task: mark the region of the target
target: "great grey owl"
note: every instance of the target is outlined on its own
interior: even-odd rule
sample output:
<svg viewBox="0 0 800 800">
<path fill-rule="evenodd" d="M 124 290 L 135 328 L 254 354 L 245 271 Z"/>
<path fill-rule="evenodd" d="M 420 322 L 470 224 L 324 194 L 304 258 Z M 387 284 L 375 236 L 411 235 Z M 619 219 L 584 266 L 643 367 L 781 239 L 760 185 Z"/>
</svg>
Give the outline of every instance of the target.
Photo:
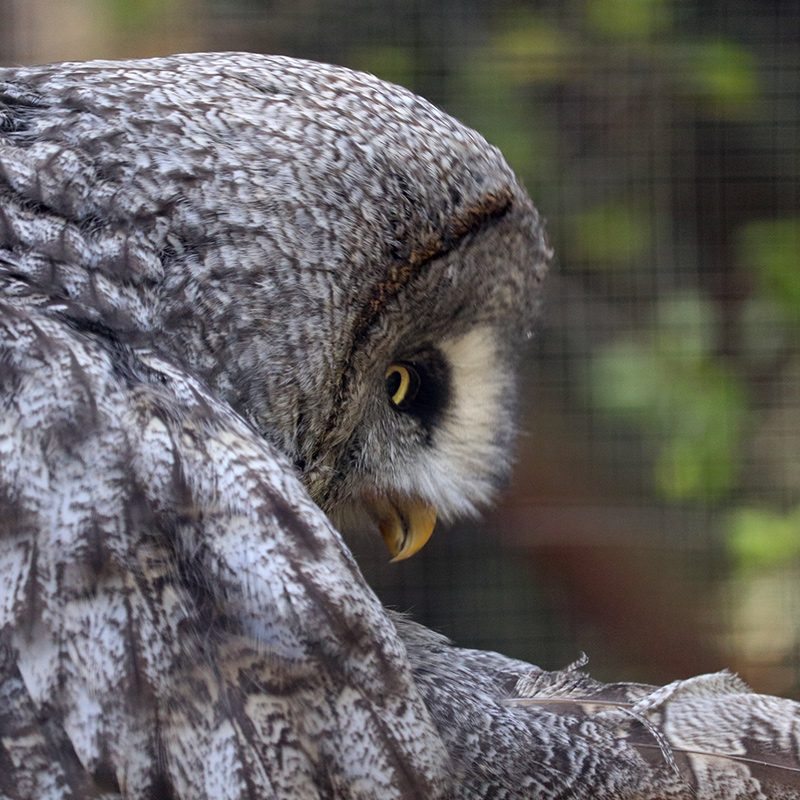
<svg viewBox="0 0 800 800">
<path fill-rule="evenodd" d="M 364 582 L 337 529 L 329 521 L 362 507 L 373 517 L 394 557 L 407 557 L 424 544 L 439 513 L 456 516 L 484 503 L 507 468 L 512 425 L 514 355 L 524 339 L 549 255 L 538 214 L 496 148 L 413 94 L 363 74 L 301 61 L 244 54 L 203 54 L 134 62 L 99 62 L 0 71 L 0 798 L 522 798 L 800 797 L 796 782 L 800 714 L 793 703 L 750 694 L 733 676 L 711 676 L 666 687 L 600 686 L 577 668 L 551 674 L 492 653 L 459 650 L 430 632 L 384 610 Z"/>
</svg>

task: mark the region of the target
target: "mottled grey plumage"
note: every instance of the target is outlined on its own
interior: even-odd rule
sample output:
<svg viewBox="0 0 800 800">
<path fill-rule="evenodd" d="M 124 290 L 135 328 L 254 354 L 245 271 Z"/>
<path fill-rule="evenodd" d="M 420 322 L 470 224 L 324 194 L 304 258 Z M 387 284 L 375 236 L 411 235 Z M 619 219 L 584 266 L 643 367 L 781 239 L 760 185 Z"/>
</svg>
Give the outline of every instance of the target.
<svg viewBox="0 0 800 800">
<path fill-rule="evenodd" d="M 659 687 L 627 683 L 600 684 L 581 671 L 582 661 L 560 672 L 549 672 L 495 653 L 458 649 L 426 629 L 407 621 L 398 626 L 406 646 L 414 678 L 450 755 L 454 798 L 575 800 L 795 800 L 800 797 L 800 706 L 793 701 L 755 694 L 731 673 L 706 675 Z"/>
<path fill-rule="evenodd" d="M 745 693 L 732 678 L 705 679 L 654 692 L 645 687 L 601 687 L 573 671 L 552 676 L 498 655 L 458 650 L 424 629 L 388 615 L 365 584 L 337 530 L 328 522 L 359 506 L 410 497 L 455 515 L 483 503 L 505 470 L 512 432 L 513 356 L 527 329 L 548 254 L 537 213 L 499 154 L 475 134 L 413 95 L 365 75 L 285 58 L 206 54 L 128 63 L 100 62 L 0 71 L 0 798 L 614 797 L 800 797 L 796 784 L 798 706 Z M 414 413 L 390 405 L 384 378 L 388 363 L 415 362 L 438 388 Z M 757 781 L 768 778 L 788 788 L 757 794 Z M 634 704 L 597 713 L 600 697 Z M 707 752 L 774 762 L 772 770 Z"/>
</svg>

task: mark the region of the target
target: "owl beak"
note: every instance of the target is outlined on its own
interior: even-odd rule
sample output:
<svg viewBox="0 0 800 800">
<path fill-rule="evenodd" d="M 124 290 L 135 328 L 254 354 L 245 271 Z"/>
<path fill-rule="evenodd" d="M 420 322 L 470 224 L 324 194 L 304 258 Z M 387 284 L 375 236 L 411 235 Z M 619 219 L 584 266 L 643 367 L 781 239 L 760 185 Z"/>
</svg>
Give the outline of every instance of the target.
<svg viewBox="0 0 800 800">
<path fill-rule="evenodd" d="M 376 521 L 389 551 L 392 556 L 391 563 L 406 559 L 418 552 L 430 539 L 436 523 L 436 509 L 431 505 L 417 498 L 405 497 L 381 497 L 370 497 L 367 504 L 370 514 Z"/>
</svg>

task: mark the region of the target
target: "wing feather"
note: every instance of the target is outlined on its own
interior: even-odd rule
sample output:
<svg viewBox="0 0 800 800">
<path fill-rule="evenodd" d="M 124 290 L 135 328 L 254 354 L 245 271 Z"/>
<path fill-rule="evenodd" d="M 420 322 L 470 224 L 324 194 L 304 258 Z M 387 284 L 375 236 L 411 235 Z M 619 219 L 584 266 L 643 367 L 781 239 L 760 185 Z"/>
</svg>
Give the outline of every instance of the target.
<svg viewBox="0 0 800 800">
<path fill-rule="evenodd" d="M 420 626 L 398 618 L 417 681 L 461 777 L 457 798 L 508 798 L 624 800 L 780 800 L 800 799 L 800 703 L 756 694 L 730 672 L 701 676 L 659 687 L 636 684 L 602 684 L 583 672 L 584 659 L 561 671 L 549 672 L 498 654 L 456 648 Z"/>
<path fill-rule="evenodd" d="M 437 796 L 443 785 L 444 751 L 410 676 L 402 643 L 336 532 L 306 494 L 290 467 L 241 419 L 177 367 L 146 352 L 134 352 L 73 329 L 53 312 L 4 302 L 0 311 L 0 358 L 3 364 L 0 484 L 0 642 L 9 652 L 2 684 L 38 718 L 44 715 L 67 734 L 56 747 L 43 741 L 35 748 L 52 759 L 52 786 L 45 790 L 34 759 L 13 759 L 21 734 L 2 738 L 2 758 L 16 764 L 0 774 L 0 790 L 10 797 L 90 797 L 68 766 L 77 763 L 101 790 L 135 798 L 166 790 L 181 797 Z"/>
</svg>

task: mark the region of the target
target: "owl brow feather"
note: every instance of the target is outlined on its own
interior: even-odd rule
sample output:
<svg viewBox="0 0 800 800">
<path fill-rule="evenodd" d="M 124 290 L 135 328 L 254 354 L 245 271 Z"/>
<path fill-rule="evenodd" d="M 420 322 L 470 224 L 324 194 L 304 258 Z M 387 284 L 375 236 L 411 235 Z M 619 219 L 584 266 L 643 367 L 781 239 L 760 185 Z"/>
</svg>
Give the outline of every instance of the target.
<svg viewBox="0 0 800 800">
<path fill-rule="evenodd" d="M 504 187 L 497 191 L 487 193 L 476 203 L 460 210 L 447 220 L 442 231 L 433 233 L 421 241 L 411 252 L 408 257 L 389 266 L 387 277 L 376 284 L 371 296 L 357 317 L 353 327 L 350 349 L 341 374 L 336 395 L 338 401 L 342 401 L 346 395 L 351 373 L 353 355 L 366 339 L 380 314 L 394 297 L 419 274 L 426 265 L 451 251 L 467 236 L 502 218 L 511 210 L 513 203 L 513 193 L 510 187 Z M 335 425 L 341 402 L 336 402 L 326 424 L 323 447 Z"/>
</svg>

